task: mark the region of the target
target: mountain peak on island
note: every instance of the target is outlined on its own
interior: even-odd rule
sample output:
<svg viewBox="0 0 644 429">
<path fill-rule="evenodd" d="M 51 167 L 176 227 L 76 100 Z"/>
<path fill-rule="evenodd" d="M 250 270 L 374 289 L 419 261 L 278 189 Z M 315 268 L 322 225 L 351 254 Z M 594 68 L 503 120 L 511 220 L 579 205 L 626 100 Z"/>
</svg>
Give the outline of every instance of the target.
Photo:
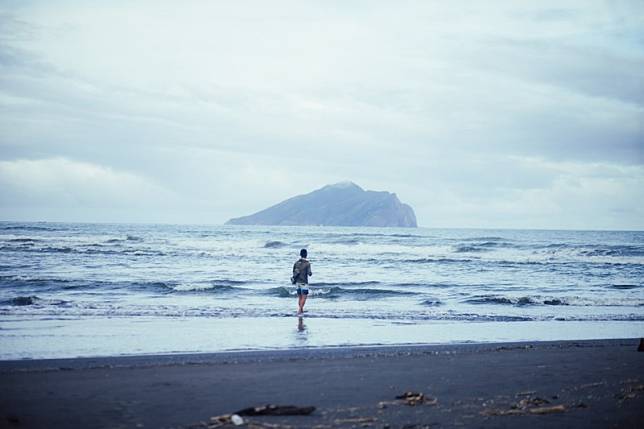
<svg viewBox="0 0 644 429">
<path fill-rule="evenodd" d="M 296 196 L 251 215 L 237 218 L 230 219 L 226 224 L 240 225 L 304 225 L 349 226 L 400 227 L 417 227 L 415 212 L 409 205 L 401 203 L 395 193 L 384 191 L 371 191 L 365 190 L 351 181 L 346 181 L 329 185 L 309 193 Z"/>
<path fill-rule="evenodd" d="M 322 189 L 326 188 L 335 189 L 343 189 L 352 188 L 357 189 L 363 191 L 363 189 L 352 181 L 343 181 L 333 184 L 327 185 Z"/>
</svg>

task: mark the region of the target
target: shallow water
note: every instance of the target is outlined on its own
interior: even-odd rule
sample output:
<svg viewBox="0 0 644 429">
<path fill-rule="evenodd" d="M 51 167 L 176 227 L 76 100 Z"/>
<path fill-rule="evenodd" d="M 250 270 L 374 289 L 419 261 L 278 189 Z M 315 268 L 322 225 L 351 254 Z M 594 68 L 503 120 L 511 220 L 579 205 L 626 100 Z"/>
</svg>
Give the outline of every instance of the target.
<svg viewBox="0 0 644 429">
<path fill-rule="evenodd" d="M 0 228 L 0 358 L 158 352 L 209 351 L 249 348 L 503 340 L 505 331 L 514 332 L 507 340 L 592 338 L 592 332 L 603 332 L 598 338 L 644 336 L 644 232 L 628 232 L 360 228 L 75 224 L 2 222 Z M 308 247 L 313 273 L 306 323 L 325 335 L 309 336 L 305 344 L 278 327 L 297 324 L 295 292 L 289 281 L 290 271 L 301 247 Z M 214 330 L 206 329 L 213 340 L 152 341 L 139 334 L 136 347 L 123 340 L 108 341 L 101 347 L 94 329 L 119 330 L 122 323 L 131 324 L 136 333 L 177 328 L 184 336 L 191 334 L 181 326 L 219 326 Z M 445 335 L 429 334 L 433 325 L 443 323 L 451 326 Z M 87 351 L 73 345 L 86 328 Z M 232 331 L 235 339 L 245 331 L 245 341 L 228 340 Z M 39 348 L 35 342 L 49 341 L 53 346 Z M 539 321 L 550 328 L 530 328 Z M 259 335 L 264 326 L 275 327 Z"/>
</svg>

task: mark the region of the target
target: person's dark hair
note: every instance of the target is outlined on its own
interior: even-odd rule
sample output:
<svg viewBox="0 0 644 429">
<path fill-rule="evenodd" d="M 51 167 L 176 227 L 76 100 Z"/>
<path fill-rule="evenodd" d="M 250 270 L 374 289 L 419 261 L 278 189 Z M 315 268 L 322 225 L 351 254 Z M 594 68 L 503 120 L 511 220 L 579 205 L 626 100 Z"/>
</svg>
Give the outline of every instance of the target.
<svg viewBox="0 0 644 429">
<path fill-rule="evenodd" d="M 305 249 L 301 249 L 300 254 L 300 255 L 302 258 L 306 258 L 307 256 L 307 250 Z"/>
</svg>

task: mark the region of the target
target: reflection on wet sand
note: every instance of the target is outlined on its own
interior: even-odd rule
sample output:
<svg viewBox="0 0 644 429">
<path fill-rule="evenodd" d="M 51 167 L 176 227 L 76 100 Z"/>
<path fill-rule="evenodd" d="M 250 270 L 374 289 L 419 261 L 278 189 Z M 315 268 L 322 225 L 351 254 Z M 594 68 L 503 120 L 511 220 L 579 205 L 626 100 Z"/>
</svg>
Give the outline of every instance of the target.
<svg viewBox="0 0 644 429">
<path fill-rule="evenodd" d="M 302 316 L 298 316 L 297 330 L 295 333 L 295 340 L 298 347 L 307 346 L 309 342 L 309 334 L 307 326 L 304 322 L 304 318 Z"/>
</svg>

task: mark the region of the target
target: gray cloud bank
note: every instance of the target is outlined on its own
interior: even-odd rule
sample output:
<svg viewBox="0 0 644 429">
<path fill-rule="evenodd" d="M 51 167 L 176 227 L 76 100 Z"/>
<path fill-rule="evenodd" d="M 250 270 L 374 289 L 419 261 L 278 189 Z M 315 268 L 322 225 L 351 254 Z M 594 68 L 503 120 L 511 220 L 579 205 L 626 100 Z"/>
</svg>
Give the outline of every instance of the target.
<svg viewBox="0 0 644 429">
<path fill-rule="evenodd" d="M 349 179 L 368 189 L 393 191 L 415 208 L 420 226 L 612 229 L 644 229 L 644 7 L 641 2 L 449 2 L 185 2 L 112 2 L 106 3 L 68 2 L 4 2 L 0 9 L 0 219 L 25 220 L 221 223 L 330 183 Z"/>
</svg>

